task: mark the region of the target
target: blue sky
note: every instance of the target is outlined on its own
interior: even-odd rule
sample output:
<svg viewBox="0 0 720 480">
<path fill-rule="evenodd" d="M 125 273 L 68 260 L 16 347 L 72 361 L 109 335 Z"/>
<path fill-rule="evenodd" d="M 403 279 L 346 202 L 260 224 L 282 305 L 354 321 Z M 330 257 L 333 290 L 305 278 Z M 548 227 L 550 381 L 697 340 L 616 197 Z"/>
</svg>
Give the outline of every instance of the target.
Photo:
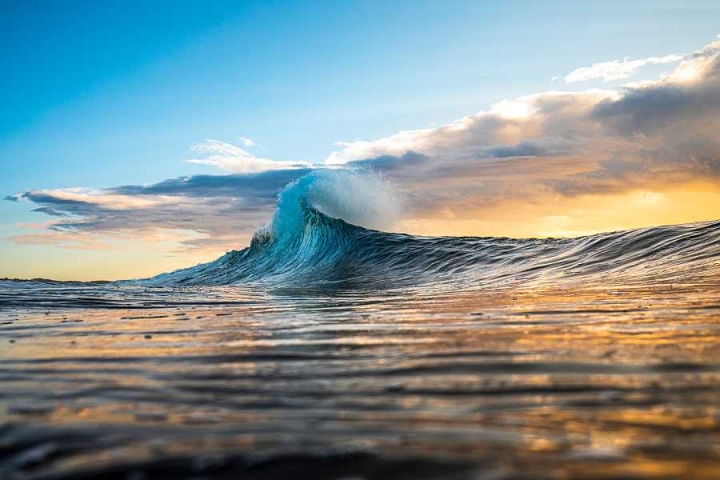
<svg viewBox="0 0 720 480">
<path fill-rule="evenodd" d="M 322 162 L 340 141 L 373 140 L 401 131 L 443 124 L 487 108 L 499 100 L 559 88 L 551 79 L 585 65 L 628 56 L 634 58 L 693 51 L 712 41 L 720 30 L 720 9 L 715 1 L 642 2 L 318 1 L 214 2 L 216 1 L 75 2 L 5 1 L 0 6 L 0 62 L 4 72 L 0 77 L 0 192 L 4 196 L 32 189 L 96 188 L 153 183 L 183 175 L 218 173 L 213 167 L 188 163 L 192 146 L 210 138 L 238 145 L 240 136 L 255 140 L 254 154 L 271 159 Z M 28 213 L 35 206 L 2 201 L 0 236 L 12 235 L 20 222 L 38 221 L 38 213 Z M 590 81 L 582 89 L 609 84 Z"/>
<path fill-rule="evenodd" d="M 708 1 L 693 8 L 690 2 L 213 2 L 133 2 L 31 2 L 4 3 L 0 60 L 9 74 L 0 76 L 0 157 L 7 168 L 0 187 L 7 194 L 26 188 L 53 188 L 74 185 L 110 186 L 120 183 L 155 182 L 173 175 L 196 173 L 200 167 L 182 164 L 190 146 L 209 137 L 232 141 L 241 135 L 256 139 L 269 157 L 321 161 L 339 140 L 371 139 L 400 130 L 447 122 L 480 109 L 497 100 L 553 87 L 549 79 L 585 64 L 625 55 L 635 57 L 689 50 L 716 34 L 719 26 Z"/>
</svg>

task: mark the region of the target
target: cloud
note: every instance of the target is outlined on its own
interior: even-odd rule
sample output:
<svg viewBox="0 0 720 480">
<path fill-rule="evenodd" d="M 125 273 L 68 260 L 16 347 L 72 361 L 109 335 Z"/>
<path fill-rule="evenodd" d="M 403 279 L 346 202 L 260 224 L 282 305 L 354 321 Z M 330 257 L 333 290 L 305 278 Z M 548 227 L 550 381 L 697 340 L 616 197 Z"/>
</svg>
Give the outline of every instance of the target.
<svg viewBox="0 0 720 480">
<path fill-rule="evenodd" d="M 425 168 L 464 169 L 477 167 L 477 160 L 518 156 L 533 156 L 568 147 L 589 136 L 595 127 L 586 122 L 577 125 L 576 120 L 589 117 L 593 107 L 603 100 L 616 98 L 618 94 L 613 91 L 591 90 L 576 93 L 560 92 L 550 92 L 522 97 L 511 101 L 504 101 L 494 105 L 488 110 L 461 119 L 450 124 L 428 129 L 405 131 L 374 141 L 341 142 L 336 145 L 342 148 L 330 154 L 325 161 L 330 165 L 343 165 L 375 158 L 381 159 L 389 156 L 401 158 L 410 152 L 433 159 L 424 162 Z M 512 154 L 513 149 L 517 155 Z"/>
<path fill-rule="evenodd" d="M 391 171 L 416 167 L 419 167 L 428 162 L 431 158 L 413 151 L 406 151 L 402 156 L 382 155 L 372 158 L 347 162 L 348 167 L 363 169 L 373 169 L 385 171 Z"/>
<path fill-rule="evenodd" d="M 208 155 L 203 158 L 186 160 L 190 163 L 209 165 L 234 173 L 257 173 L 272 170 L 306 168 L 310 166 L 307 162 L 299 161 L 277 161 L 259 157 L 237 146 L 217 140 L 209 139 L 192 147 L 193 152 Z M 246 146 L 254 146 L 254 141 L 241 137 L 242 143 Z"/>
<path fill-rule="evenodd" d="M 596 79 L 601 79 L 606 82 L 624 79 L 630 77 L 639 69 L 648 65 L 658 65 L 679 62 L 685 58 L 684 55 L 676 54 L 672 54 L 659 57 L 650 57 L 633 60 L 626 57 L 622 60 L 616 60 L 592 64 L 591 66 L 582 67 L 572 71 L 562 79 L 567 83 L 572 83 L 583 82 Z"/>
<path fill-rule="evenodd" d="M 540 138 L 538 139 L 525 141 L 512 145 L 498 145 L 492 146 L 486 149 L 487 155 L 497 158 L 528 157 L 553 156 L 559 156 L 571 150 L 572 146 L 568 141 L 562 139 L 550 138 Z"/>
<path fill-rule="evenodd" d="M 107 248 L 106 242 L 98 242 L 98 237 L 121 238 L 137 242 L 152 241 L 158 238 L 159 232 L 177 231 L 179 250 L 207 249 L 219 252 L 246 244 L 254 231 L 269 221 L 277 194 L 286 184 L 310 170 L 304 169 L 270 171 L 253 174 L 219 175 L 204 175 L 171 179 L 145 186 L 129 185 L 97 190 L 77 189 L 32 190 L 23 193 L 19 199 L 39 205 L 34 211 L 58 217 L 47 226 L 48 233 L 12 236 L 13 242 L 38 244 L 55 243 L 66 248 Z"/>
<path fill-rule="evenodd" d="M 374 141 L 339 142 L 325 161 L 330 165 L 370 165 L 384 170 L 417 204 L 416 216 L 448 215 L 458 219 L 466 215 L 476 215 L 480 206 L 513 200 L 540 202 L 591 194 L 615 195 L 638 189 L 664 189 L 686 182 L 720 182 L 720 54 L 720 42 L 714 42 L 699 51 L 686 55 L 675 70 L 655 80 L 617 90 L 589 90 L 574 92 L 550 91 L 502 101 L 481 112 L 435 128 L 403 131 Z"/>
<path fill-rule="evenodd" d="M 256 144 L 251 138 L 240 136 L 238 138 L 245 147 L 252 147 L 256 146 Z"/>
<path fill-rule="evenodd" d="M 275 196 L 284 185 L 308 172 L 310 169 L 292 169 L 288 170 L 274 170 L 251 174 L 215 175 L 200 175 L 170 179 L 155 184 L 139 186 L 135 185 L 129 185 L 116 187 L 106 190 L 105 193 L 133 196 L 174 196 L 208 198 L 225 197 L 241 197 L 249 199 L 254 199 L 262 203 L 274 201 Z"/>
<path fill-rule="evenodd" d="M 718 40 L 707 45 L 701 50 L 689 53 L 679 54 L 671 54 L 663 56 L 656 56 L 632 60 L 626 57 L 622 60 L 616 60 L 598 63 L 576 69 L 562 78 L 567 84 L 599 79 L 608 82 L 628 78 L 636 73 L 636 71 L 647 65 L 658 65 L 683 62 L 670 76 L 674 81 L 682 82 L 700 74 L 703 61 L 711 61 L 720 51 L 720 35 L 717 35 Z M 561 77 L 553 77 L 552 81 L 555 81 Z"/>
</svg>

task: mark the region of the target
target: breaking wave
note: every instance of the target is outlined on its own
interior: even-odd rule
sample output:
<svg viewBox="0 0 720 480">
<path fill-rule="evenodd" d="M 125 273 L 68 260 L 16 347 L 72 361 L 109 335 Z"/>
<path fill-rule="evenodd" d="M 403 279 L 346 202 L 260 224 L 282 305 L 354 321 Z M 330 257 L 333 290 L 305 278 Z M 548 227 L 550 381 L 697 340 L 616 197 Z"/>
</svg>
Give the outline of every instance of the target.
<svg viewBox="0 0 720 480">
<path fill-rule="evenodd" d="M 426 237 L 380 231 L 391 229 L 405 211 L 401 200 L 380 176 L 369 172 L 355 172 L 344 170 L 322 170 L 312 172 L 287 186 L 278 197 L 277 208 L 270 224 L 256 233 L 249 247 L 239 251 L 232 251 L 212 262 L 160 275 L 142 282 L 153 285 L 217 285 L 262 284 L 280 287 L 362 286 L 388 288 L 421 285 L 456 287 L 480 287 L 572 281 L 595 281 L 610 285 L 614 281 L 681 282 L 691 276 L 696 279 L 717 274 L 720 270 L 720 221 L 630 230 L 569 239 L 526 239 L 463 237 Z"/>
</svg>

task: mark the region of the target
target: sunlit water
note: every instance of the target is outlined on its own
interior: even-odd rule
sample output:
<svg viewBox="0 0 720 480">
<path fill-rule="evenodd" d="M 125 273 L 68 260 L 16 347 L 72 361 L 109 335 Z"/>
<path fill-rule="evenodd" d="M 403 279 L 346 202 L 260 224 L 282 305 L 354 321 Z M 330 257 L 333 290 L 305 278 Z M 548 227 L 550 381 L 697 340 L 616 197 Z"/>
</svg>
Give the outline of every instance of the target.
<svg viewBox="0 0 720 480">
<path fill-rule="evenodd" d="M 307 203 L 331 187 L 296 196 L 304 181 L 286 188 L 270 228 L 257 234 L 250 248 L 229 254 L 211 263 L 141 281 L 98 284 L 0 281 L 0 479 L 92 478 L 397 479 L 714 479 L 720 477 L 720 222 L 620 232 L 570 240 L 529 240 L 413 237 L 367 230 L 328 216 L 332 214 L 362 222 L 362 211 L 341 203 L 343 214 L 323 194 L 317 203 Z"/>
<path fill-rule="evenodd" d="M 554 291 L 527 289 L 430 295 L 368 293 L 266 292 L 237 287 L 183 290 L 142 288 L 27 285 L 4 289 L 0 323 L 0 448 L 3 475 L 8 478 L 73 478 L 141 475 L 175 478 L 248 474 L 252 478 L 297 478 L 297 468 L 308 478 L 485 478 L 717 478 L 720 455 L 720 298 L 716 280 L 701 284 L 641 286 L 630 288 L 578 287 Z"/>
</svg>

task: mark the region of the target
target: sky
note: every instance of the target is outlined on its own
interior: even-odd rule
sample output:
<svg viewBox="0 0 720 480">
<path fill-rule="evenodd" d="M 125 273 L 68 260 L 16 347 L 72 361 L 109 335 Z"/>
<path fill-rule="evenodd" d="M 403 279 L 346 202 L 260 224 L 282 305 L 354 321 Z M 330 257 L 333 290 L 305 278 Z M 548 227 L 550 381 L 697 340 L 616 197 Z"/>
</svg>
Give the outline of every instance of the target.
<svg viewBox="0 0 720 480">
<path fill-rule="evenodd" d="M 276 194 L 289 182 L 313 168 L 370 168 L 383 173 L 411 207 L 394 230 L 429 235 L 480 235 L 526 237 L 575 236 L 613 230 L 720 219 L 720 4 L 715 1 L 590 2 L 368 1 L 160 1 L 54 2 L 5 0 L 0 7 L 0 198 L 0 277 L 88 280 L 142 277 L 211 260 L 228 250 L 243 248 L 272 215 Z"/>
</svg>

